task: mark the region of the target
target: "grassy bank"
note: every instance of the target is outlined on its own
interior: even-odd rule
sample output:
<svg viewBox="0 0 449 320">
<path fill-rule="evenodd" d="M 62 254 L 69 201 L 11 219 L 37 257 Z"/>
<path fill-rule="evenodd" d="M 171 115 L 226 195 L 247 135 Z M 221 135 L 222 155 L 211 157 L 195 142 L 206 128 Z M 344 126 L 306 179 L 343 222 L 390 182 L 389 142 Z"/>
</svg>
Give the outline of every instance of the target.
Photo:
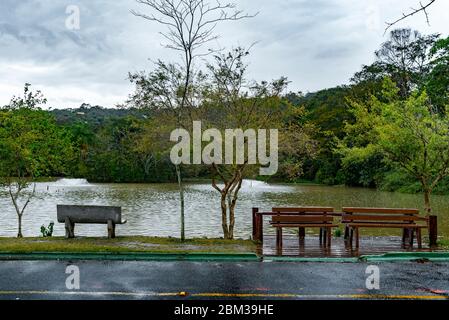
<svg viewBox="0 0 449 320">
<path fill-rule="evenodd" d="M 256 245 L 253 241 L 247 240 L 200 239 L 187 240 L 183 243 L 179 239 L 171 238 L 166 238 L 140 237 L 119 237 L 115 239 L 99 238 L 86 238 L 66 239 L 62 237 L 44 238 L 25 238 L 21 239 L 13 238 L 0 238 L 0 252 L 21 253 L 46 252 L 81 253 L 89 252 L 92 253 L 118 253 L 137 252 L 160 253 L 222 253 L 226 254 L 241 253 L 252 253 L 256 252 Z"/>
</svg>

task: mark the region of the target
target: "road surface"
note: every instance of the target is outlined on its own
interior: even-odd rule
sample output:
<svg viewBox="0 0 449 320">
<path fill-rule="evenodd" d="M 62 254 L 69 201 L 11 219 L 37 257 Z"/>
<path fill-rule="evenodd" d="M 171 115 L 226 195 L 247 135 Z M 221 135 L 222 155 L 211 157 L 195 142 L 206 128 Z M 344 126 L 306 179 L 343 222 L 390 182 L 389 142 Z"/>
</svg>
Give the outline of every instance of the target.
<svg viewBox="0 0 449 320">
<path fill-rule="evenodd" d="M 165 299 L 258 299 L 435 299 L 447 299 L 449 291 L 449 263 L 383 263 L 371 264 L 379 268 L 378 289 L 367 289 L 367 278 L 375 275 L 371 268 L 366 272 L 370 264 L 362 263 L 315 263 L 273 262 L 159 262 L 79 261 L 0 261 L 0 300 L 12 300 L 45 299 L 53 300 L 104 299 L 148 299 L 152 300 Z M 371 287 L 377 283 L 370 277 L 368 284 Z M 79 290 L 77 286 L 77 270 L 79 270 Z"/>
</svg>

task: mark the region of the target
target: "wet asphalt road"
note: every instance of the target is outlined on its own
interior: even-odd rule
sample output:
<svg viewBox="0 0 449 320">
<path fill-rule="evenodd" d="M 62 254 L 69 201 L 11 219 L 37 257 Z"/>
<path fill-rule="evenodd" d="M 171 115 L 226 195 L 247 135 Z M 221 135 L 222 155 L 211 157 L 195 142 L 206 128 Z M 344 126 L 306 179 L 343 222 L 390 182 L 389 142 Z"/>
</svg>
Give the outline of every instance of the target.
<svg viewBox="0 0 449 320">
<path fill-rule="evenodd" d="M 448 297 L 449 289 L 449 263 L 428 263 L 422 264 L 414 262 L 365 264 L 361 263 L 341 263 L 229 262 L 134 262 L 88 261 L 64 262 L 51 261 L 0 261 L 0 299 L 64 299 L 152 299 L 309 299 L 380 299 L 389 298 L 404 299 L 415 298 L 444 299 Z M 379 266 L 380 275 L 380 290 L 367 290 L 366 285 L 366 270 L 369 265 Z M 80 290 L 66 289 L 66 266 L 76 265 L 80 272 Z M 185 292 L 187 296 L 180 296 L 179 292 Z"/>
</svg>

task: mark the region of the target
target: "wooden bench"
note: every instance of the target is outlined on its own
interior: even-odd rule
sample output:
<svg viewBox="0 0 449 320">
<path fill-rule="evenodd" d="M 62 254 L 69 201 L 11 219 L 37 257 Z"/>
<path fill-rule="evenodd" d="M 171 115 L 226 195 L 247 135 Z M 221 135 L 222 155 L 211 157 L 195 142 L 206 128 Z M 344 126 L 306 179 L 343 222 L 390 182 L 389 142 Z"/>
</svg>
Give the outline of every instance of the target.
<svg viewBox="0 0 449 320">
<path fill-rule="evenodd" d="M 273 214 L 270 224 L 277 229 L 276 232 L 276 245 L 278 250 L 282 250 L 282 228 L 298 228 L 299 232 L 299 238 L 304 240 L 305 234 L 305 228 L 320 228 L 320 243 L 324 243 L 327 247 L 331 247 L 332 228 L 339 227 L 333 223 L 334 217 L 331 215 L 335 209 L 327 207 L 300 207 L 298 208 L 272 208 Z"/>
<path fill-rule="evenodd" d="M 75 236 L 74 232 L 76 223 L 87 224 L 107 224 L 108 230 L 108 238 L 115 238 L 115 226 L 118 224 L 125 224 L 126 220 L 122 222 L 121 211 L 121 207 L 95 206 L 62 205 L 57 205 L 57 218 L 59 223 L 65 223 L 66 238 L 74 238 Z"/>
<path fill-rule="evenodd" d="M 402 241 L 404 245 L 408 235 L 410 243 L 412 247 L 415 232 L 419 249 L 422 248 L 422 234 L 421 229 L 428 228 L 428 217 L 419 217 L 419 210 L 415 209 L 380 208 L 367 208 L 348 207 L 343 208 L 342 223 L 345 224 L 345 239 L 349 241 L 352 248 L 354 233 L 355 233 L 356 248 L 359 248 L 359 228 L 394 228 L 403 229 Z M 422 222 L 426 222 L 425 225 L 419 223 Z"/>
</svg>

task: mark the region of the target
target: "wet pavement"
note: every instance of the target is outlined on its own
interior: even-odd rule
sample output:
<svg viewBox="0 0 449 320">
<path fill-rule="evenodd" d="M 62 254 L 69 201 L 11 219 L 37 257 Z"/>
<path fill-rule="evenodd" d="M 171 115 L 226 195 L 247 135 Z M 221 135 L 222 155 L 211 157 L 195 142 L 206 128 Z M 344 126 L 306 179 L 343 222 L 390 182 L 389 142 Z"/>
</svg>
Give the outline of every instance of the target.
<svg viewBox="0 0 449 320">
<path fill-rule="evenodd" d="M 447 299 L 449 292 L 449 263 L 419 263 L 415 262 L 370 264 L 364 263 L 326 263 L 260 262 L 154 262 L 84 261 L 69 262 L 59 261 L 0 261 L 0 299 L 64 299 L 152 299 L 294 299 Z M 367 277 L 374 275 L 372 266 L 379 267 L 379 290 L 368 290 L 367 285 Z M 75 265 L 79 271 L 79 290 L 73 287 L 67 288 L 66 284 L 75 285 L 73 268 L 66 268 Z M 371 277 L 368 282 L 372 286 L 374 282 Z"/>
</svg>

